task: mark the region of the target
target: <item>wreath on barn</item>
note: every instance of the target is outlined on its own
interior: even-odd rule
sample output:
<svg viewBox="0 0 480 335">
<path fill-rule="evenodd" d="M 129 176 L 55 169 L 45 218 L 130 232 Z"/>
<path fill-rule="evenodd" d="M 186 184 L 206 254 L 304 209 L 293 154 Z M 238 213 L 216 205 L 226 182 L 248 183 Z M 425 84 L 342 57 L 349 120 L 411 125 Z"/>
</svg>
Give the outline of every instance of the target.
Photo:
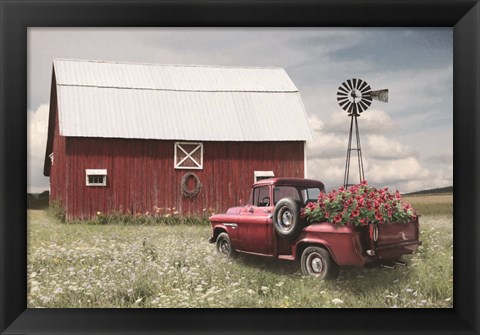
<svg viewBox="0 0 480 335">
<path fill-rule="evenodd" d="M 182 189 L 182 193 L 184 197 L 192 198 L 198 195 L 202 186 L 198 177 L 195 173 L 191 172 L 187 172 L 182 178 L 181 185 Z M 188 181 L 190 177 L 193 177 L 195 181 L 195 186 L 193 189 L 189 189 L 188 186 Z"/>
</svg>

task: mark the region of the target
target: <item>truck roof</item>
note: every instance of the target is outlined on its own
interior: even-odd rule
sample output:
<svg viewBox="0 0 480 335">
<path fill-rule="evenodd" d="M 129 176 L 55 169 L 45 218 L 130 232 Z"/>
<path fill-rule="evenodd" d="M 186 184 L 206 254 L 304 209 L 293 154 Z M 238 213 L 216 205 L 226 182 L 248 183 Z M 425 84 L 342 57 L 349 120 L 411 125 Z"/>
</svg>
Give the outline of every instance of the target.
<svg viewBox="0 0 480 335">
<path fill-rule="evenodd" d="M 319 187 L 320 189 L 324 189 L 324 184 L 320 181 L 312 179 L 296 178 L 269 178 L 267 179 L 263 179 L 254 183 L 254 186 L 265 185 L 279 185 L 300 186 L 304 186 Z"/>
</svg>

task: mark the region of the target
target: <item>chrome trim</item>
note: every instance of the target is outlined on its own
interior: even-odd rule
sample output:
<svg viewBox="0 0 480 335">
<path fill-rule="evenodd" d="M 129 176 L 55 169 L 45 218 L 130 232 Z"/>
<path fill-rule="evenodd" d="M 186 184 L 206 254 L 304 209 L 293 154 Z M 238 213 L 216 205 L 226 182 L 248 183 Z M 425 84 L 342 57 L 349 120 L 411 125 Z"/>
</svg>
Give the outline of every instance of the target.
<svg viewBox="0 0 480 335">
<path fill-rule="evenodd" d="M 373 239 L 375 242 L 378 241 L 378 236 L 379 234 L 377 225 L 374 225 L 373 238 Z"/>
<path fill-rule="evenodd" d="M 234 229 L 238 227 L 239 226 L 235 223 L 224 223 L 224 226 L 231 227 Z"/>
</svg>

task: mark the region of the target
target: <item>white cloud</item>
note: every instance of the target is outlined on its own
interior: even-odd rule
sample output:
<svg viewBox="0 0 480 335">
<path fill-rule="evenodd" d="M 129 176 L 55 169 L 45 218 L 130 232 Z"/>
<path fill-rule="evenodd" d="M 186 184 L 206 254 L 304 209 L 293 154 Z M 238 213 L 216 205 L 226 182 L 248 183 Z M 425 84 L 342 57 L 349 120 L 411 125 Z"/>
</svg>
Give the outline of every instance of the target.
<svg viewBox="0 0 480 335">
<path fill-rule="evenodd" d="M 371 183 L 383 185 L 386 184 L 391 184 L 397 182 L 406 182 L 418 179 L 428 178 L 430 174 L 427 169 L 425 169 L 415 157 L 405 157 L 407 158 L 385 160 L 385 159 L 378 160 L 373 158 L 366 160 L 365 169 L 365 173 Z"/>
<path fill-rule="evenodd" d="M 370 158 L 377 159 L 391 159 L 406 158 L 414 155 L 413 150 L 401 143 L 397 141 L 393 140 L 381 135 L 368 135 L 366 138 L 366 144 L 362 146 L 362 150 L 366 150 Z"/>
<path fill-rule="evenodd" d="M 28 177 L 27 192 L 34 193 L 39 193 L 49 189 L 48 178 L 43 176 L 43 169 L 44 157 L 46 149 L 46 145 L 48 129 L 48 124 L 49 104 L 41 104 L 35 112 L 29 111 L 27 113 L 27 160 L 28 170 L 27 168 Z"/>
</svg>

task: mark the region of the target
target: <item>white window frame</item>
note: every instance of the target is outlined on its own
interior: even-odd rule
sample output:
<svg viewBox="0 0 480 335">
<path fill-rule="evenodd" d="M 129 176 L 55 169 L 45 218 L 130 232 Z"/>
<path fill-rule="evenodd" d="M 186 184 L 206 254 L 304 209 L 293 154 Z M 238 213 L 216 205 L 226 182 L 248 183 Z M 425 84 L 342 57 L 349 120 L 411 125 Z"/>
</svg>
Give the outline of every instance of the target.
<svg viewBox="0 0 480 335">
<path fill-rule="evenodd" d="M 105 169 L 87 169 L 85 170 L 86 174 L 86 186 L 106 186 L 107 180 L 107 170 Z M 101 183 L 90 183 L 89 180 L 89 176 L 103 176 L 103 182 Z"/>
<path fill-rule="evenodd" d="M 203 169 L 203 143 L 199 142 L 174 142 L 174 169 L 188 169 L 199 170 Z M 177 149 L 182 151 L 186 155 L 181 161 L 177 163 Z M 189 158 L 196 166 L 189 167 L 180 165 Z M 200 162 L 193 158 L 192 154 L 198 150 L 200 150 Z M 182 147 L 182 145 L 195 145 L 195 148 L 189 152 Z"/>
<path fill-rule="evenodd" d="M 274 172 L 272 171 L 254 171 L 254 182 L 255 184 L 258 180 L 259 182 L 259 178 L 263 179 L 270 178 L 274 178 L 275 176 Z"/>
</svg>

